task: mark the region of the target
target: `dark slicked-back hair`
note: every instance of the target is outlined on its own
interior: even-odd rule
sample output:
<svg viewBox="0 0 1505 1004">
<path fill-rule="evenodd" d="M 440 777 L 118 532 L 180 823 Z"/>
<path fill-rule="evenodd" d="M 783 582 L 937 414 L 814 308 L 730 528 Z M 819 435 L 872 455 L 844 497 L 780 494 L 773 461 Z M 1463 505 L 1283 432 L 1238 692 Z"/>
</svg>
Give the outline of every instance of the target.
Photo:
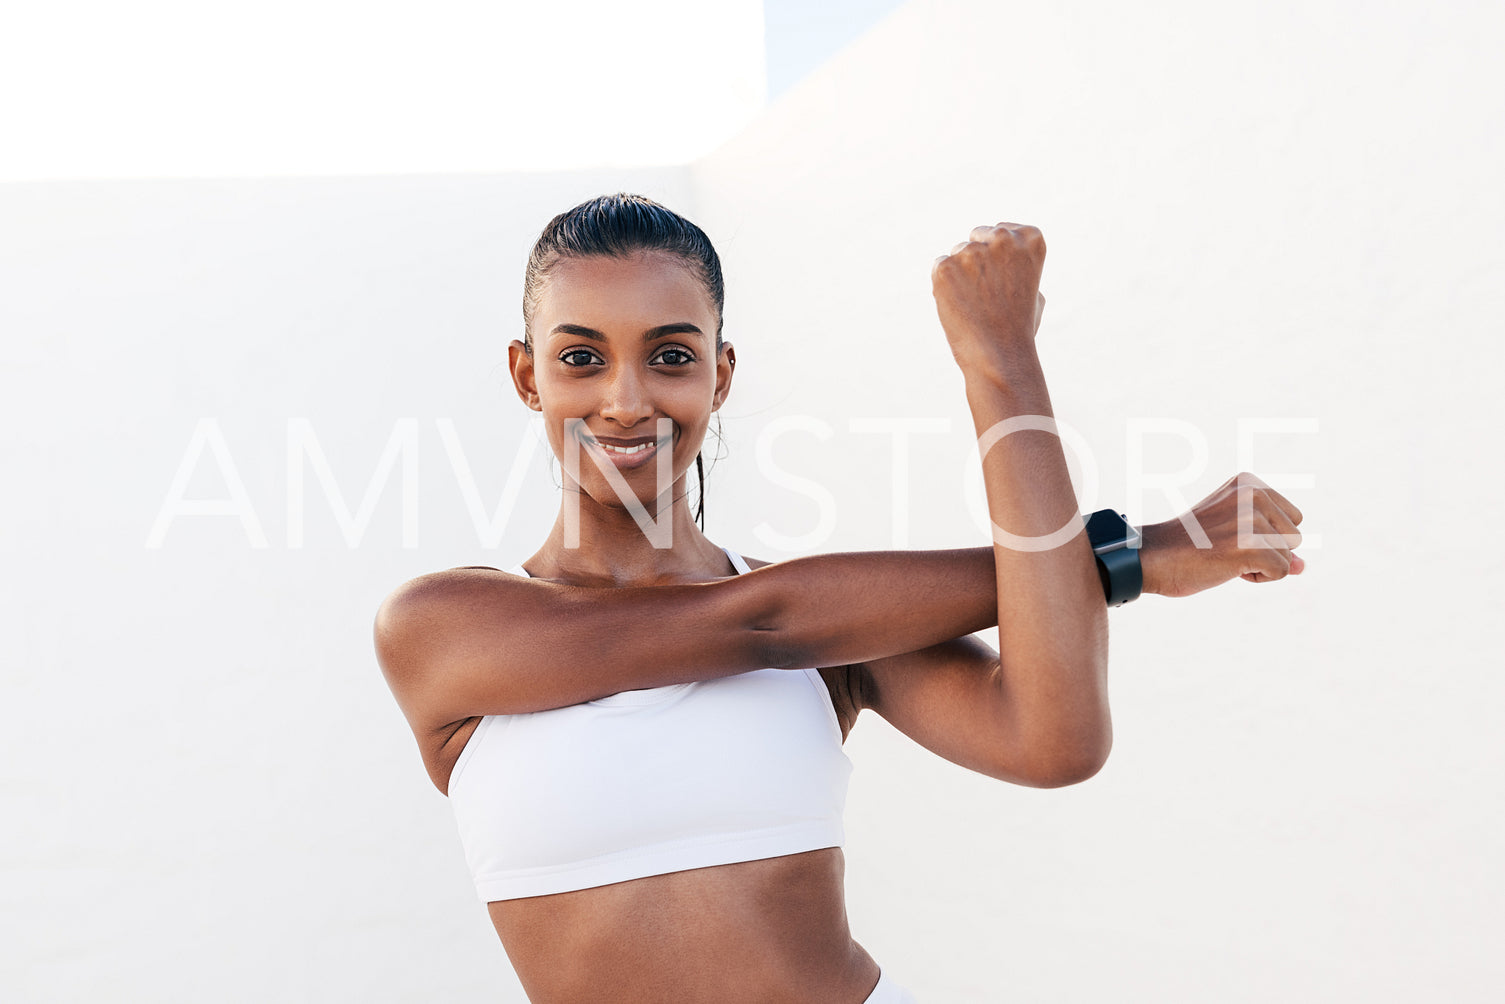
<svg viewBox="0 0 1505 1004">
<path fill-rule="evenodd" d="M 719 258 L 706 234 L 689 220 L 646 197 L 626 192 L 596 197 L 554 217 L 544 229 L 530 253 L 525 276 L 523 311 L 526 342 L 531 352 L 531 325 L 534 311 L 550 270 L 562 258 L 580 258 L 596 256 L 625 257 L 638 252 L 653 251 L 675 255 L 696 271 L 715 307 L 717 318 L 716 345 L 721 345 L 721 320 L 724 304 L 724 283 Z"/>
</svg>

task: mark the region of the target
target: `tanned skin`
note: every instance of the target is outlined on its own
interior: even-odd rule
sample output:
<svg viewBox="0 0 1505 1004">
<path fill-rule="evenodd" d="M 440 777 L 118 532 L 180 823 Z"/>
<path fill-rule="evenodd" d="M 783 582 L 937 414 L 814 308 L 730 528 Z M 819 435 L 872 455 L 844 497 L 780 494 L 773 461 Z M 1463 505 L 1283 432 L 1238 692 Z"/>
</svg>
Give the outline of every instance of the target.
<svg viewBox="0 0 1505 1004">
<path fill-rule="evenodd" d="M 525 342 L 510 345 L 511 373 L 522 402 L 542 414 L 555 455 L 565 458 L 572 433 L 584 437 L 578 480 L 567 472 L 560 518 L 522 577 L 487 568 L 460 568 L 419 577 L 394 590 L 378 611 L 374 637 L 380 664 L 440 792 L 481 716 L 549 710 L 628 690 L 705 680 L 761 668 L 820 667 L 845 738 L 864 707 L 946 759 L 997 779 L 1044 788 L 1080 782 L 1100 770 L 1112 744 L 1107 688 L 1108 617 L 1090 548 L 1082 532 L 1047 549 L 1026 550 L 1004 544 L 948 551 L 831 554 L 754 566 L 742 576 L 693 523 L 684 487 L 710 418 L 730 392 L 736 352 L 715 342 L 720 318 L 696 274 L 677 257 L 651 253 L 561 260 L 552 271 Z M 657 875 L 590 889 L 490 903 L 490 916 L 528 995 L 537 1004 L 619 1001 L 727 1004 L 861 1004 L 878 980 L 879 966 L 850 935 L 844 904 L 842 851 L 831 849 Z M 932 278 L 940 321 L 959 367 L 978 436 L 1012 417 L 1053 415 L 1034 342 L 1044 302 L 1037 291 L 1046 248 L 1037 229 L 1005 223 L 978 229 L 934 265 Z M 1142 528 L 1145 591 L 1184 596 L 1235 578 L 1268 582 L 1302 570 L 1298 509 L 1252 475 L 1240 473 L 1179 519 Z M 996 527 L 1016 537 L 1042 537 L 1080 520 L 1058 437 L 1046 431 L 1028 430 L 1002 437 L 982 460 L 989 510 Z M 654 548 L 601 468 L 612 464 L 649 515 L 672 519 L 672 548 Z M 1239 506 L 1248 506 L 1260 546 L 1239 548 Z M 658 451 L 669 451 L 674 488 L 659 495 L 656 482 Z M 970 635 L 998 625 L 999 654 Z M 657 439 L 658 420 L 669 419 L 672 435 Z"/>
</svg>

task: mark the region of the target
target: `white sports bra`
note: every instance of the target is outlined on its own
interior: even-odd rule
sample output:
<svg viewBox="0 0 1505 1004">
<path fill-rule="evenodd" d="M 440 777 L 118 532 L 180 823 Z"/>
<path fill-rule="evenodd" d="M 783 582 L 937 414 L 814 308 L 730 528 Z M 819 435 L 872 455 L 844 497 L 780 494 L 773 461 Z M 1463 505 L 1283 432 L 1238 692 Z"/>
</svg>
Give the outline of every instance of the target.
<svg viewBox="0 0 1505 1004">
<path fill-rule="evenodd" d="M 676 871 L 785 855 L 844 844 L 842 816 L 852 765 L 842 747 L 841 732 L 826 685 L 816 669 L 783 670 L 770 668 L 704 681 L 624 692 L 574 706 L 538 712 L 483 717 L 463 750 L 450 778 L 449 791 L 465 853 L 480 899 L 485 902 L 558 893 Z M 726 550 L 739 574 L 750 570 L 739 554 Z"/>
</svg>

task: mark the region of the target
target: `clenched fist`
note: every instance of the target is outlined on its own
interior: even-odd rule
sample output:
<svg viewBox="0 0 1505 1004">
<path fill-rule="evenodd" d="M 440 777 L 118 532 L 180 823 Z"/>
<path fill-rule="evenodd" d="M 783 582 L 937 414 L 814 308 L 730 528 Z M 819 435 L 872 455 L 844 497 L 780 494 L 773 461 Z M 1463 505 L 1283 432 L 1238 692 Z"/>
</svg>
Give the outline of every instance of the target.
<svg viewBox="0 0 1505 1004">
<path fill-rule="evenodd" d="M 932 272 L 933 290 L 940 320 L 958 364 L 969 374 L 977 367 L 1004 363 L 1017 346 L 1031 346 L 1045 305 L 1038 288 L 1046 250 L 1043 234 L 1035 227 L 1007 222 L 973 229 L 967 240 L 936 260 Z"/>
</svg>

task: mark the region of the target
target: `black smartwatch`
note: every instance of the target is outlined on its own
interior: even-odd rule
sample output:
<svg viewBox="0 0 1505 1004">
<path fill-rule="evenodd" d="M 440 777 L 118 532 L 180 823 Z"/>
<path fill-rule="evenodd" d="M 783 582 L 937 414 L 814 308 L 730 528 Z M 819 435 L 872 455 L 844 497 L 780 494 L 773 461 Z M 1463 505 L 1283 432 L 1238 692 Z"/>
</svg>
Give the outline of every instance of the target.
<svg viewBox="0 0 1505 1004">
<path fill-rule="evenodd" d="M 1107 605 L 1113 607 L 1135 600 L 1142 594 L 1143 577 L 1139 551 L 1141 537 L 1137 529 L 1130 525 L 1125 517 L 1112 509 L 1103 509 L 1084 517 L 1088 538 L 1093 550 Z"/>
</svg>

